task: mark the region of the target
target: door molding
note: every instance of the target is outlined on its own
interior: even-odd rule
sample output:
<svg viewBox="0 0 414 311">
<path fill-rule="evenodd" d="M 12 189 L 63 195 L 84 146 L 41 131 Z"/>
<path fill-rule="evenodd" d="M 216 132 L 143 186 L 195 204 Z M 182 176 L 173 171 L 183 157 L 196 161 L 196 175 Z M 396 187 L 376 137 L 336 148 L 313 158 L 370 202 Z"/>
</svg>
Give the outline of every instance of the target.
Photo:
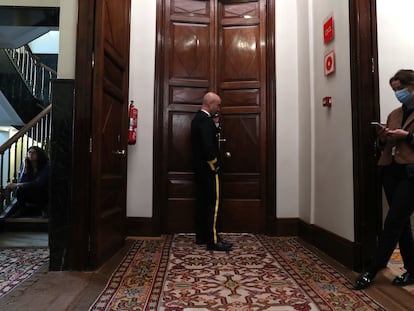
<svg viewBox="0 0 414 311">
<path fill-rule="evenodd" d="M 264 231 L 269 234 L 273 234 L 277 231 L 276 212 L 276 113 L 275 48 L 275 0 L 267 0 L 266 3 L 267 8 L 266 12 L 267 34 L 266 32 L 267 77 L 266 81 L 267 93 L 266 130 L 267 134 L 266 151 L 266 189 L 265 205 L 266 227 Z M 162 233 L 161 223 L 162 211 L 163 207 L 166 203 L 165 182 L 165 177 L 163 179 L 162 158 L 164 143 L 162 134 L 164 125 L 162 106 L 164 78 L 163 72 L 165 47 L 164 37 L 162 32 L 165 24 L 165 11 L 166 9 L 164 0 L 157 0 L 156 45 L 155 86 L 154 93 L 154 150 L 153 163 L 161 163 L 153 166 L 153 207 L 152 230 L 154 235 L 158 235 Z"/>
<path fill-rule="evenodd" d="M 354 269 L 359 271 L 366 266 L 375 249 L 376 241 L 382 226 L 382 208 L 381 188 L 378 177 L 374 144 L 376 132 L 370 126 L 371 120 L 379 120 L 380 113 L 379 104 L 378 65 L 378 56 L 376 8 L 376 0 L 349 0 L 351 71 L 352 130 L 353 136 L 353 160 L 354 182 L 354 226 L 355 240 Z"/>
<path fill-rule="evenodd" d="M 78 22 L 76 54 L 75 95 L 73 121 L 73 126 L 74 130 L 73 134 L 72 173 L 72 203 L 71 210 L 67 212 L 70 216 L 70 222 L 71 234 L 69 239 L 69 254 L 70 268 L 76 270 L 85 270 L 89 268 L 89 251 L 91 200 L 91 181 L 90 177 L 91 167 L 91 163 L 89 149 L 89 140 L 91 128 L 92 94 L 92 78 L 93 74 L 92 63 L 92 56 L 94 37 L 94 28 L 95 0 L 78 0 Z"/>
</svg>

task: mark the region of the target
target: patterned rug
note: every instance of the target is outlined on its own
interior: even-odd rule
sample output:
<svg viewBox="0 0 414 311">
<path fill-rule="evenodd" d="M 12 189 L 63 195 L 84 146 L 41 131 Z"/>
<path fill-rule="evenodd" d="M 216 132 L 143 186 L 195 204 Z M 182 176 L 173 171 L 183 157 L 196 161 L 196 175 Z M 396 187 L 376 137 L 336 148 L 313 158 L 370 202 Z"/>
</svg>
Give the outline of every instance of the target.
<svg viewBox="0 0 414 311">
<path fill-rule="evenodd" d="M 403 268 L 403 261 L 400 252 L 401 251 L 397 248 L 393 253 L 393 254 L 387 266 L 387 269 L 384 270 L 384 274 L 388 279 L 392 281 L 395 277 L 400 275 L 407 271 Z M 414 295 L 414 285 L 407 285 L 409 286 L 401 287 Z"/>
<path fill-rule="evenodd" d="M 49 254 L 49 248 L 6 248 L 4 249 L 0 249 L 0 297 L 4 296 L 12 290 L 22 282 L 29 278 L 29 277 L 41 267 L 48 262 Z"/>
<path fill-rule="evenodd" d="M 244 234 L 226 234 L 225 239 L 234 243 L 233 250 L 228 253 L 208 251 L 202 246 L 194 245 L 194 234 L 180 234 L 173 236 L 166 236 L 158 240 L 144 240 L 136 241 L 123 261 L 113 274 L 104 290 L 89 310 L 115 310 L 206 311 L 225 310 L 229 311 L 318 310 L 386 310 L 362 291 L 352 291 L 352 283 L 342 275 L 301 244 L 297 238 L 272 238 L 260 235 Z"/>
</svg>

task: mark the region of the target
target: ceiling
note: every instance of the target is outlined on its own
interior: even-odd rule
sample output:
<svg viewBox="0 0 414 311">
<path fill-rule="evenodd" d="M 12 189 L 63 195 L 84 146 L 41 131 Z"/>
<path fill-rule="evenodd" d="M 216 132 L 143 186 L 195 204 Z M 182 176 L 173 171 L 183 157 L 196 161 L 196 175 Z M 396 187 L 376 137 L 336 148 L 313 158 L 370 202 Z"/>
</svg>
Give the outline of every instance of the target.
<svg viewBox="0 0 414 311">
<path fill-rule="evenodd" d="M 49 32 L 51 30 L 58 30 L 59 24 L 59 8 L 53 7 L 27 7 L 5 6 L 0 6 L 0 48 L 17 48 L 34 40 Z"/>
</svg>

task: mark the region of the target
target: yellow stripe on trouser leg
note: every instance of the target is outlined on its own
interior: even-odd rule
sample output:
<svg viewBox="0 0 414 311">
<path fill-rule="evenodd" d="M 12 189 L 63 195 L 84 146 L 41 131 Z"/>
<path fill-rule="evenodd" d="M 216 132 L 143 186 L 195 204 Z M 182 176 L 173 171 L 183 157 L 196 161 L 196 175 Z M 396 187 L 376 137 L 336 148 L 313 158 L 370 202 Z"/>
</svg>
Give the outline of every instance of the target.
<svg viewBox="0 0 414 311">
<path fill-rule="evenodd" d="M 216 192 L 216 198 L 214 214 L 213 229 L 213 238 L 214 244 L 217 244 L 218 237 L 217 236 L 216 226 L 218 213 L 220 195 L 219 190 L 219 178 L 218 174 L 215 174 Z"/>
<path fill-rule="evenodd" d="M 209 164 L 211 170 L 214 171 L 216 171 L 215 165 L 218 161 L 217 158 L 212 159 L 214 160 L 208 161 L 207 160 L 208 166 Z"/>
</svg>

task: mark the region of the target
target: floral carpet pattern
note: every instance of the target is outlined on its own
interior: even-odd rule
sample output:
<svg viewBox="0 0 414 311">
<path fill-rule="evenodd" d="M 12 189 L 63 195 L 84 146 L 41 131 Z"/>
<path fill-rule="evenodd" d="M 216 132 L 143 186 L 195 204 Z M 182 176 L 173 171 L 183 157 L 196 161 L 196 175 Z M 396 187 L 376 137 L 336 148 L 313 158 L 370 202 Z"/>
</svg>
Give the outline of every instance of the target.
<svg viewBox="0 0 414 311">
<path fill-rule="evenodd" d="M 12 290 L 22 282 L 29 278 L 29 277 L 41 267 L 48 262 L 49 254 L 49 248 L 5 248 L 0 250 L 0 297 L 4 296 Z"/>
<path fill-rule="evenodd" d="M 352 283 L 300 243 L 299 239 L 291 237 L 287 238 L 272 238 L 260 235 L 246 234 L 227 234 L 223 237 L 235 245 L 230 253 L 207 251 L 205 247 L 194 244 L 194 234 L 179 234 L 172 236 L 166 236 L 161 239 L 136 241 L 122 263 L 114 273 L 104 290 L 89 310 L 112 310 L 207 311 L 224 310 L 228 311 L 325 310 L 386 310 L 362 291 L 352 291 Z"/>
</svg>

